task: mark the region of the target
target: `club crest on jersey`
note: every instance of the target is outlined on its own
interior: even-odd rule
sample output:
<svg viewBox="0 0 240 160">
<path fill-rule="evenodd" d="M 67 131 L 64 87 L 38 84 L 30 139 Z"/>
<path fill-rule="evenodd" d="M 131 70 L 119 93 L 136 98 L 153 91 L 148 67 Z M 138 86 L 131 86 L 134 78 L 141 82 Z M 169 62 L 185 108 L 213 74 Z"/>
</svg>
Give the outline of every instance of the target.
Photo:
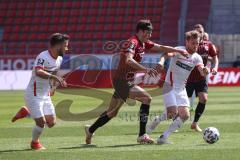
<svg viewBox="0 0 240 160">
<path fill-rule="evenodd" d="M 135 43 L 129 43 L 127 50 L 131 52 L 134 52 L 135 45 L 133 44 Z"/>
<path fill-rule="evenodd" d="M 43 65 L 44 63 L 44 59 L 40 58 L 39 57 L 37 64 L 38 65 Z"/>
<path fill-rule="evenodd" d="M 204 47 L 207 52 L 209 49 L 209 48 L 206 44 Z"/>
</svg>

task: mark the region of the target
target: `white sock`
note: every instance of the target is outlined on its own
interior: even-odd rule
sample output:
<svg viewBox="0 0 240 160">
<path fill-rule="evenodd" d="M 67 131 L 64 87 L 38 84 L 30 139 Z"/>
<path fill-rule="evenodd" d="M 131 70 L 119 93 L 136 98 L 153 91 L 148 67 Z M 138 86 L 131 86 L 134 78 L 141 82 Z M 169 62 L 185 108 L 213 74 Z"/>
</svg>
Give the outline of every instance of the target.
<svg viewBox="0 0 240 160">
<path fill-rule="evenodd" d="M 159 124 L 162 120 L 163 121 L 167 120 L 167 114 L 165 110 L 160 116 L 156 116 L 154 119 L 155 122 L 156 120 Z"/>
<path fill-rule="evenodd" d="M 167 130 L 163 133 L 163 136 L 166 140 L 168 138 L 170 134 L 181 127 L 183 123 L 182 119 L 179 117 L 177 117 L 172 123 Z"/>
<path fill-rule="evenodd" d="M 195 92 L 195 90 L 192 95 L 189 99 L 190 103 L 190 106 L 193 110 L 194 106 L 194 102 L 196 97 Z"/>
<path fill-rule="evenodd" d="M 33 127 L 32 132 L 32 139 L 33 141 L 37 141 L 39 138 L 44 128 L 42 128 L 36 125 L 36 126 Z"/>
</svg>

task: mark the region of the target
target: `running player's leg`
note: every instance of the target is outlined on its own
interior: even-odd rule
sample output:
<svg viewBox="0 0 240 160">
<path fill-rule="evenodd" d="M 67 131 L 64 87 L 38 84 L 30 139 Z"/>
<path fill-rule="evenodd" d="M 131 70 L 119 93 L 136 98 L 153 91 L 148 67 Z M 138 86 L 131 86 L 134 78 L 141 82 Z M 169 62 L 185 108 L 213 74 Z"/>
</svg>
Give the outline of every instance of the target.
<svg viewBox="0 0 240 160">
<path fill-rule="evenodd" d="M 185 121 L 189 118 L 190 115 L 189 110 L 187 106 L 180 106 L 178 107 L 177 108 L 177 112 L 176 110 L 174 116 L 175 116 L 174 120 L 167 130 L 159 137 L 158 142 L 160 144 L 169 144 L 172 142 L 168 142 L 167 139 L 170 135 L 172 133 L 176 130 L 180 128 L 181 128 L 181 127 Z"/>
<path fill-rule="evenodd" d="M 50 98 L 49 99 L 45 101 L 43 108 L 43 111 L 46 122 L 46 125 L 49 127 L 47 128 L 52 128 L 56 123 L 56 115 L 54 106 Z"/>
<path fill-rule="evenodd" d="M 141 102 L 142 103 L 140 107 L 139 120 L 140 120 L 139 137 L 137 138 L 137 142 L 140 143 L 154 143 L 153 139 L 150 138 L 146 133 L 146 126 L 148 119 L 150 105 L 152 98 L 149 93 L 148 94 L 145 90 L 138 86 L 135 86 L 130 89 L 129 98 L 137 100 Z"/>
<path fill-rule="evenodd" d="M 190 119 L 194 119 L 192 118 L 194 113 L 193 114 L 194 110 L 194 101 L 196 96 L 195 93 L 195 84 L 192 82 L 187 82 L 186 84 L 186 88 L 185 86 L 187 93 L 190 103 Z"/>
<path fill-rule="evenodd" d="M 169 127 L 159 138 L 158 141 L 159 144 L 166 144 L 170 143 L 167 140 L 167 139 L 170 135 L 172 133 L 176 130 L 180 128 L 185 121 L 189 118 L 189 109 L 187 108 L 189 105 L 189 103 L 187 93 L 185 89 L 181 90 L 175 90 L 169 93 L 170 95 L 171 93 L 173 98 L 175 95 L 175 106 L 173 104 L 174 100 L 174 98 L 168 99 L 170 98 L 168 97 L 164 97 L 165 105 L 167 106 L 171 106 L 166 104 L 172 104 L 171 107 L 167 107 L 167 113 L 169 117 L 167 118 L 172 118 L 173 120 L 172 124 Z M 169 113 L 169 111 L 171 108 L 171 113 Z M 173 102 L 171 102 L 171 99 L 172 99 Z M 179 107 L 176 107 L 177 106 Z M 174 109 L 175 108 L 175 111 Z M 172 115 L 169 115 L 170 114 Z"/>
<path fill-rule="evenodd" d="M 103 112 L 95 122 L 90 126 L 91 125 L 87 125 L 85 126 L 86 140 L 86 144 L 91 144 L 91 140 L 93 135 L 96 130 L 104 125 L 109 122 L 112 118 L 116 116 L 120 108 L 124 102 L 121 98 L 117 98 L 113 96 L 112 97 L 112 98 L 109 106 L 107 110 L 108 111 Z"/>
<path fill-rule="evenodd" d="M 164 121 L 168 119 L 167 116 L 167 112 L 168 111 L 164 110 L 161 115 L 155 116 L 152 122 L 150 122 L 147 126 L 146 132 L 149 134 L 153 132 L 152 131 L 160 124 L 160 122 Z"/>
<path fill-rule="evenodd" d="M 158 124 L 161 124 L 159 123 L 166 120 L 170 117 L 171 119 L 171 111 L 167 111 L 170 109 L 166 109 L 173 106 L 176 106 L 177 102 L 176 104 L 176 98 L 173 90 L 171 90 L 172 87 L 168 88 L 170 87 L 168 85 L 164 85 L 164 92 L 163 97 L 165 109 L 163 113 L 159 116 L 156 116 L 152 122 L 147 126 L 147 132 L 150 133 L 156 128 Z M 166 113 L 169 112 L 168 114 Z"/>
<path fill-rule="evenodd" d="M 26 100 L 27 102 L 27 106 L 29 106 L 29 108 L 31 116 L 34 120 L 36 125 L 33 127 L 32 131 L 32 135 L 31 148 L 34 149 L 38 150 L 41 149 L 45 149 L 41 144 L 39 140 L 40 137 L 44 129 L 46 122 L 43 111 L 43 107 L 44 101 L 36 98 L 32 98 L 30 101 L 30 99 Z"/>
<path fill-rule="evenodd" d="M 99 127 L 101 127 L 111 120 L 112 118 L 116 116 L 119 110 L 123 104 L 129 96 L 129 92 L 131 87 L 133 86 L 129 85 L 128 81 L 124 80 L 115 79 L 114 81 L 113 79 L 113 86 L 115 90 L 115 91 L 111 99 L 111 101 L 109 105 L 107 110 L 100 115 L 100 116 L 91 126 L 87 125 L 85 126 L 86 140 L 86 144 L 91 144 L 91 140 L 94 133 Z"/>
<path fill-rule="evenodd" d="M 14 116 L 11 120 L 13 123 L 18 120 L 23 118 L 31 116 L 30 115 L 30 113 L 27 107 L 26 106 L 22 106 L 19 110 Z"/>
<path fill-rule="evenodd" d="M 44 117 L 42 116 L 43 117 L 35 118 L 34 119 L 36 125 L 33 127 L 32 131 L 32 135 L 31 148 L 36 150 L 45 149 L 41 144 L 39 140 L 41 134 L 42 134 L 46 121 Z"/>
<path fill-rule="evenodd" d="M 113 83 L 115 90 L 115 91 L 111 99 L 111 101 L 109 105 L 107 110 L 101 114 L 97 120 L 96 119 L 95 123 L 90 126 L 88 125 L 85 126 L 86 140 L 86 144 L 91 144 L 91 140 L 94 133 L 99 127 L 101 127 L 107 123 L 114 117 L 116 116 L 119 110 L 123 104 L 129 96 L 129 91 L 131 87 L 132 86 L 129 86 L 127 81 L 121 80 L 114 80 Z"/>
<path fill-rule="evenodd" d="M 196 92 L 199 98 L 199 101 L 196 108 L 195 113 L 194 119 L 192 125 L 191 124 L 191 129 L 193 129 L 199 132 L 202 132 L 202 129 L 199 127 L 198 122 L 205 109 L 205 106 L 208 98 L 207 89 L 208 91 L 208 86 L 206 80 L 204 80 L 199 82 L 198 81 L 196 88 Z"/>
<path fill-rule="evenodd" d="M 113 96 L 110 103 L 108 108 L 107 111 L 103 112 L 99 117 L 94 124 L 89 127 L 89 131 L 92 135 L 99 127 L 101 127 L 106 124 L 109 120 L 116 116 L 120 108 L 124 102 L 122 99 L 118 98 L 117 98 Z"/>
<path fill-rule="evenodd" d="M 179 123 L 176 121 L 178 113 L 177 106 L 173 106 L 175 105 L 171 106 L 167 106 L 166 108 L 167 112 L 167 118 L 169 119 L 173 119 L 173 120 L 172 124 L 168 127 L 168 129 L 164 131 L 162 135 L 158 138 L 157 143 L 160 144 L 171 144 L 171 142 L 168 142 L 167 139 L 171 133 L 172 133 L 178 129 L 176 126 L 176 122 Z"/>
<path fill-rule="evenodd" d="M 35 122 L 35 125 L 32 130 L 32 140 L 30 145 L 32 149 L 38 150 L 41 149 L 45 149 L 41 144 L 39 140 L 40 136 L 42 133 L 43 132 L 46 121 L 45 119 L 43 110 L 44 100 L 40 98 L 38 98 L 34 96 L 29 95 L 25 95 L 25 102 L 28 107 L 30 114 L 31 118 L 33 118 Z"/>
<path fill-rule="evenodd" d="M 129 94 L 130 87 L 127 83 L 127 81 L 113 80 L 115 91 L 111 99 L 111 101 L 109 105 L 107 110 L 100 115 L 100 116 L 94 124 L 90 126 L 88 130 L 90 134 L 92 134 L 100 127 L 104 125 L 112 118 L 116 116 L 120 108 L 126 100 L 128 98 Z"/>
</svg>

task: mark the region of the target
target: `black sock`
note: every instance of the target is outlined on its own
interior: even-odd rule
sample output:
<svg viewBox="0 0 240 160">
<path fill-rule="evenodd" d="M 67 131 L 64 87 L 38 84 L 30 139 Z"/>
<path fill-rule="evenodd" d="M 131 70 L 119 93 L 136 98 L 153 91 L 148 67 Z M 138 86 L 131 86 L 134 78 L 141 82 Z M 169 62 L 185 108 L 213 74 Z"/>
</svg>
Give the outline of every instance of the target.
<svg viewBox="0 0 240 160">
<path fill-rule="evenodd" d="M 194 122 L 198 122 L 198 121 L 205 109 L 205 104 L 204 104 L 200 102 L 199 102 L 196 108 L 195 113 Z"/>
<path fill-rule="evenodd" d="M 140 116 L 139 114 L 140 125 L 139 136 L 141 136 L 145 134 L 146 132 L 146 126 L 148 119 L 149 111 L 149 107 L 151 106 L 144 104 L 142 104 L 140 108 Z"/>
<path fill-rule="evenodd" d="M 107 122 L 112 118 L 108 117 L 106 110 L 105 112 L 103 112 L 93 125 L 90 126 L 89 131 L 90 133 L 94 133 L 99 127 L 101 127 L 107 123 Z"/>
</svg>

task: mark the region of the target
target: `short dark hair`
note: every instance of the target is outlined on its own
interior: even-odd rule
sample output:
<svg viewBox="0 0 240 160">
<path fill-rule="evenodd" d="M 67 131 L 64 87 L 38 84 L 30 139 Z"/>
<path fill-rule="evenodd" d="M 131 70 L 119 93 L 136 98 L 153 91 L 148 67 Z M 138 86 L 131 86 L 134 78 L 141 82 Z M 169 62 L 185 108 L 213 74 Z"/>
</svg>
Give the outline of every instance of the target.
<svg viewBox="0 0 240 160">
<path fill-rule="evenodd" d="M 203 25 L 201 24 L 195 24 L 193 29 L 203 28 L 204 29 Z"/>
<path fill-rule="evenodd" d="M 63 43 L 65 41 L 69 40 L 70 39 L 69 35 L 60 33 L 55 33 L 51 35 L 50 40 L 50 44 L 51 46 L 55 46 L 55 45 Z"/>
<path fill-rule="evenodd" d="M 185 33 L 185 36 L 186 40 L 195 39 L 197 39 L 201 37 L 199 33 L 200 32 L 195 31 L 197 30 L 191 30 L 193 31 L 189 31 Z"/>
<path fill-rule="evenodd" d="M 142 19 L 140 20 L 139 20 L 136 26 L 136 32 L 140 31 L 138 30 L 144 30 L 142 31 L 147 30 L 153 30 L 153 27 L 151 21 L 148 19 Z"/>
</svg>

